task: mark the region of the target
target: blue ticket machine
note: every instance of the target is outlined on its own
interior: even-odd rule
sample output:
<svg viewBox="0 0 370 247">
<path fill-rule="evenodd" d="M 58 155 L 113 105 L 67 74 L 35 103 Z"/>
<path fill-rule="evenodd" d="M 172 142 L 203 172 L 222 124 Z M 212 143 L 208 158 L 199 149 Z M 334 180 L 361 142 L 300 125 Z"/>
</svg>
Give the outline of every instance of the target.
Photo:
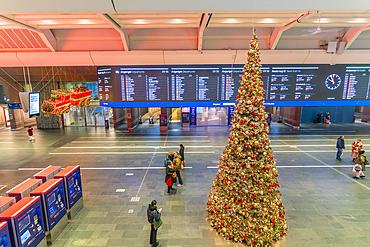
<svg viewBox="0 0 370 247">
<path fill-rule="evenodd" d="M 22 199 L 2 213 L 0 215 L 0 221 L 6 221 L 8 225 L 9 229 L 9 233 L 11 246 L 18 247 L 47 247 L 47 244 L 45 236 L 44 220 L 42 210 L 41 198 L 38 196 L 34 197 L 26 197 Z"/>
<path fill-rule="evenodd" d="M 63 179 L 49 179 L 39 187 L 35 190 L 30 193 L 31 196 L 41 196 L 42 205 L 44 216 L 44 220 L 46 231 L 46 236 L 47 242 L 51 244 L 55 240 L 68 224 L 68 221 L 64 188 Z"/>
<path fill-rule="evenodd" d="M 74 217 L 83 206 L 83 198 L 81 182 L 80 166 L 76 166 L 69 166 L 67 167 L 59 173 L 54 176 L 54 178 L 63 178 L 64 182 L 65 195 L 66 195 L 67 208 L 68 218 L 71 219 Z"/>
<path fill-rule="evenodd" d="M 29 178 L 21 183 L 10 190 L 6 192 L 8 197 L 15 197 L 17 202 L 23 198 L 29 196 L 31 191 L 32 191 L 42 184 L 42 180 L 40 179 L 31 179 Z"/>
<path fill-rule="evenodd" d="M 11 243 L 10 242 L 9 230 L 8 227 L 7 222 L 3 222 L 1 223 L 0 224 L 0 247 L 12 247 Z"/>
</svg>

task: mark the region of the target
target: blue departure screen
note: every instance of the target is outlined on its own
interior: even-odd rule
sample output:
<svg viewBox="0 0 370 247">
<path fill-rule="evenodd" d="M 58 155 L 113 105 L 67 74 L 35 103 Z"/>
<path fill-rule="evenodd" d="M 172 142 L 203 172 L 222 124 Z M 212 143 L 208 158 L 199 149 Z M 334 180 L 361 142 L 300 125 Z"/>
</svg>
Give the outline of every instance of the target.
<svg viewBox="0 0 370 247">
<path fill-rule="evenodd" d="M 243 65 L 202 65 L 180 66 L 147 66 L 125 67 L 121 66 L 103 67 L 98 67 L 98 75 L 99 97 L 102 105 L 116 107 L 139 107 L 141 101 L 143 106 L 164 106 L 168 105 L 177 106 L 189 106 L 185 102 L 192 102 L 191 106 L 209 106 L 210 102 L 216 106 L 218 101 L 220 106 L 227 106 L 227 102 L 234 103 L 236 99 L 240 85 L 240 78 L 243 74 Z M 320 64 L 321 65 L 262 65 L 261 70 L 262 79 L 266 93 L 265 98 L 266 104 L 280 102 L 301 102 L 334 101 L 365 100 L 370 99 L 370 65 L 337 65 L 333 66 Z"/>
</svg>

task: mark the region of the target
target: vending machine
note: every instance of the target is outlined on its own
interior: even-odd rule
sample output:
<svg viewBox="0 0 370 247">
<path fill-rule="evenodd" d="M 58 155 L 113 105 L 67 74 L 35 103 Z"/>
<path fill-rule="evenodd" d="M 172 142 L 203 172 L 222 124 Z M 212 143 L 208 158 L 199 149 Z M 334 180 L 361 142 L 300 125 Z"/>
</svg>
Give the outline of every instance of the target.
<svg viewBox="0 0 370 247">
<path fill-rule="evenodd" d="M 15 197 L 4 197 L 0 196 L 0 213 L 2 213 L 3 212 L 16 203 Z M 1 244 L 0 246 L 1 247 Z"/>
<path fill-rule="evenodd" d="M 10 190 L 6 192 L 7 196 L 14 197 L 15 197 L 17 202 L 21 199 L 29 196 L 31 191 L 32 191 L 42 184 L 42 180 L 40 179 L 32 179 L 28 178 L 28 179 L 18 185 L 14 187 Z"/>
<path fill-rule="evenodd" d="M 48 243 L 53 243 L 54 241 L 64 229 L 68 225 L 68 221 L 64 188 L 63 179 L 50 179 L 35 190 L 31 192 L 31 196 L 41 196 L 42 205 L 44 216 L 44 220 L 46 231 L 46 238 Z"/>
<path fill-rule="evenodd" d="M 38 196 L 34 197 L 26 197 L 22 199 L 2 213 L 0 215 L 0 221 L 6 221 L 8 225 L 9 229 L 10 242 L 12 246 L 17 247 L 47 247 L 42 209 L 41 198 Z"/>
<path fill-rule="evenodd" d="M 44 184 L 47 180 L 52 179 L 53 179 L 55 174 L 59 173 L 62 169 L 61 166 L 48 166 L 48 167 L 34 175 L 34 178 L 37 179 L 42 179 L 42 181 Z"/>
<path fill-rule="evenodd" d="M 1 222 L 0 225 L 0 247 L 12 247 L 10 240 L 9 231 L 8 227 L 7 222 Z"/>
<path fill-rule="evenodd" d="M 57 180 L 57 178 L 62 178 L 64 181 L 64 186 L 67 204 L 67 208 L 68 218 L 71 219 L 74 217 L 83 206 L 83 198 L 81 182 L 80 166 L 79 165 L 77 166 L 69 166 L 67 167 L 59 173 L 54 176 Z"/>
</svg>

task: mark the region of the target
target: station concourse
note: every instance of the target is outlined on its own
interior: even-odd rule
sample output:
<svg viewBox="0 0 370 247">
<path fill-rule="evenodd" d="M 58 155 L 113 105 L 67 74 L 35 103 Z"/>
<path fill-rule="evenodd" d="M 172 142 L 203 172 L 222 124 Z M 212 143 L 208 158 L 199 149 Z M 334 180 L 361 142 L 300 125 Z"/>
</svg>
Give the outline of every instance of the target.
<svg viewBox="0 0 370 247">
<path fill-rule="evenodd" d="M 220 157 L 227 143 L 239 87 L 254 30 L 258 36 L 258 49 L 262 61 L 248 61 L 260 63 L 266 112 L 270 113 L 272 121 L 269 136 L 278 173 L 288 231 L 273 247 L 307 247 L 370 246 L 370 175 L 358 180 L 354 178 L 351 143 L 360 138 L 366 153 L 370 144 L 370 2 L 361 0 L 343 1 L 316 1 L 268 0 L 257 2 L 208 0 L 196 1 L 128 1 L 124 0 L 56 1 L 0 0 L 0 196 L 5 197 L 8 191 L 51 165 L 56 169 L 64 168 L 64 174 L 40 189 L 41 197 L 31 199 L 38 205 L 43 201 L 44 212 L 32 210 L 32 221 L 22 221 L 25 228 L 19 231 L 21 245 L 37 245 L 33 241 L 41 236 L 42 214 L 47 215 L 46 202 L 53 207 L 52 214 L 64 213 L 61 221 L 47 219 L 48 245 L 54 247 L 79 246 L 149 246 L 150 225 L 147 220 L 147 206 L 154 199 L 162 211 L 163 225 L 158 231 L 159 246 L 193 246 L 198 247 L 221 246 L 246 246 L 224 239 L 214 230 L 207 219 L 206 204 Z M 164 161 L 169 151 L 177 152 L 181 143 L 185 146 L 186 164 L 182 173 L 184 187 L 176 187 L 176 193 L 167 194 Z M 336 159 L 336 139 L 344 135 L 345 147 L 341 160 Z M 47 194 L 53 188 L 60 194 L 49 203 Z M 76 191 L 75 206 L 72 210 L 70 200 Z M 59 226 L 52 230 L 53 223 Z"/>
</svg>

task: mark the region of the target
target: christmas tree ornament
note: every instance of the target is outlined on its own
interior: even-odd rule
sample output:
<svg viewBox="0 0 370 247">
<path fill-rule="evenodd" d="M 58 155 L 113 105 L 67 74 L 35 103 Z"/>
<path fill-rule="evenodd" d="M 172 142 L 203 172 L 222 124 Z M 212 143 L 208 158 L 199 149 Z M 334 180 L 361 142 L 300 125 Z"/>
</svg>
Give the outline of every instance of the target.
<svg viewBox="0 0 370 247">
<path fill-rule="evenodd" d="M 264 92 L 260 66 L 261 61 L 258 46 L 258 38 L 254 31 L 250 46 L 247 62 L 244 67 L 243 75 L 241 79 L 236 102 L 231 131 L 228 140 L 228 144 L 222 154 L 218 164 L 218 172 L 212 186 L 207 205 L 208 219 L 214 229 L 227 240 L 244 243 L 248 246 L 270 246 L 282 236 L 286 234 L 287 227 L 284 208 L 281 200 L 280 185 L 277 178 L 278 174 L 268 135 L 267 115 L 264 106 Z"/>
</svg>

